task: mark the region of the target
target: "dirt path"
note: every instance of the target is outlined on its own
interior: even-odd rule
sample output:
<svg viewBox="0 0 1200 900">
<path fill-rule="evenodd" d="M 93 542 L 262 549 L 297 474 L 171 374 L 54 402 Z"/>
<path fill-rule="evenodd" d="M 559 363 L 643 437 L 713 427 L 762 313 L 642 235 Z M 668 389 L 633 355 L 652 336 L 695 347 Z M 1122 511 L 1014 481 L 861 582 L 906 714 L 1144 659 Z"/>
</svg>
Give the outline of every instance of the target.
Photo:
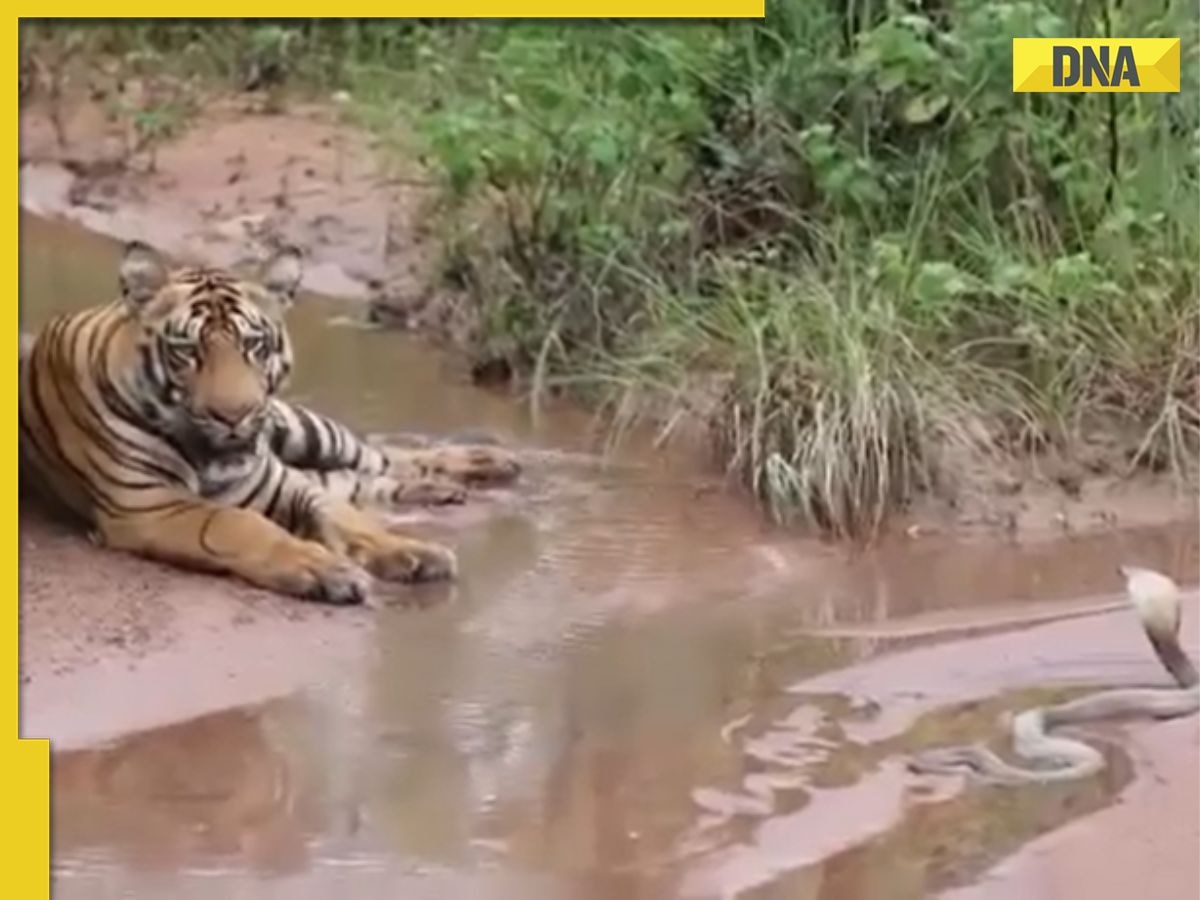
<svg viewBox="0 0 1200 900">
<path fill-rule="evenodd" d="M 294 602 L 224 580 L 188 574 L 128 556 L 95 549 L 81 536 L 38 513 L 24 511 L 20 526 L 22 736 L 51 739 L 55 751 L 84 746 L 128 732 L 290 692 L 302 683 L 333 677 L 362 658 L 361 640 L 371 611 L 337 610 Z"/>
<path fill-rule="evenodd" d="M 346 126 L 338 109 L 330 105 L 292 105 L 285 114 L 267 115 L 247 109 L 244 99 L 210 99 L 190 121 L 183 134 L 158 148 L 152 161 L 127 155 L 124 122 L 106 117 L 94 102 L 69 103 L 54 117 L 42 103 L 23 107 L 20 122 L 22 206 L 33 213 L 70 220 L 117 239 L 143 239 L 180 258 L 227 266 L 263 255 L 272 244 L 283 240 L 304 248 L 309 257 L 304 285 L 311 290 L 337 296 L 370 298 L 378 304 L 418 306 L 428 280 L 432 257 L 420 216 L 430 190 L 419 170 L 384 169 L 379 148 L 362 131 Z"/>
</svg>

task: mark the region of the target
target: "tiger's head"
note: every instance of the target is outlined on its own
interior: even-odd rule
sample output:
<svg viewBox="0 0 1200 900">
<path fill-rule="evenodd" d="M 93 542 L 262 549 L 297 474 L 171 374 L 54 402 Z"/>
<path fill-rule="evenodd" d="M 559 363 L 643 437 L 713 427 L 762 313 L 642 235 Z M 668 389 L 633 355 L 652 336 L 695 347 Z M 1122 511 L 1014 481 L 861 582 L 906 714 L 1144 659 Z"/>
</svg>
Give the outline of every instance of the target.
<svg viewBox="0 0 1200 900">
<path fill-rule="evenodd" d="M 292 351 L 282 316 L 292 304 L 302 276 L 300 252 L 286 247 L 264 264 L 256 278 L 243 278 L 225 270 L 206 268 L 169 268 L 165 260 L 146 244 L 135 241 L 126 245 L 119 271 L 122 296 L 140 327 L 137 340 L 138 374 L 145 413 L 153 418 L 155 425 L 198 449 L 211 452 L 245 450 L 254 446 L 264 427 L 269 400 L 285 382 L 291 370 Z"/>
</svg>

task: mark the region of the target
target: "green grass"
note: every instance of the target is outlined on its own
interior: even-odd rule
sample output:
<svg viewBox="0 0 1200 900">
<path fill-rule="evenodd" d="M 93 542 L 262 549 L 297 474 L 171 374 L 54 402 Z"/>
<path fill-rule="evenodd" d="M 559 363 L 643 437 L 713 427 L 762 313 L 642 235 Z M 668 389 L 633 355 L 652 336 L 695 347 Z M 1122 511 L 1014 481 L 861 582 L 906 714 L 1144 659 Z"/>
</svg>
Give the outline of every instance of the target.
<svg viewBox="0 0 1200 900">
<path fill-rule="evenodd" d="M 505 358 L 537 393 L 569 389 L 610 410 L 615 429 L 647 417 L 668 433 L 688 419 L 707 427 L 719 456 L 780 520 L 804 519 L 843 534 L 873 532 L 917 491 L 947 484 L 987 460 L 1048 451 L 1071 456 L 1101 434 L 1122 446 L 1121 468 L 1170 469 L 1181 485 L 1194 484 L 1200 436 L 1197 261 L 1200 257 L 1200 133 L 1197 25 L 1191 5 L 961 0 L 938 4 L 772 1 L 765 23 L 582 26 L 553 23 L 172 24 L 91 28 L 74 40 L 93 51 L 239 82 L 254 77 L 352 93 L 355 117 L 399 153 L 421 155 L 441 179 L 444 272 L 480 324 L 476 356 Z M 1182 35 L 1184 90 L 1178 95 L 1014 95 L 1010 88 L 1010 37 L 1091 34 Z M 43 25 L 23 47 L 61 46 L 64 33 Z"/>
</svg>

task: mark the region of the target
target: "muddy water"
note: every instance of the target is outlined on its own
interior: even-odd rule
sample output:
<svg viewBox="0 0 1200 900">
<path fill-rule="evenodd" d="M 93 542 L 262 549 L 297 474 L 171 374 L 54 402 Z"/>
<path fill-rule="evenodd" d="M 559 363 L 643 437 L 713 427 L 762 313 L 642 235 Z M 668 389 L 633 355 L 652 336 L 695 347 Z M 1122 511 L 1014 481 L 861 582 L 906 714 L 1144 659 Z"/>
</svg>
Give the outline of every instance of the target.
<svg viewBox="0 0 1200 900">
<path fill-rule="evenodd" d="M 430 533 L 453 537 L 465 575 L 454 588 L 425 590 L 420 610 L 398 602 L 376 613 L 365 659 L 342 681 L 54 757 L 54 880 L 58 897 L 555 897 L 715 896 L 737 883 L 757 896 L 844 898 L 915 897 L 976 876 L 987 863 L 1051 827 L 1110 802 L 1132 774 L 1116 740 L 1108 748 L 1111 766 L 1095 780 L 1051 790 L 939 794 L 939 786 L 905 786 L 897 754 L 926 743 L 988 736 L 998 713 L 1046 696 L 1000 691 L 986 702 L 931 713 L 914 727 L 875 742 L 854 739 L 853 724 L 874 722 L 881 712 L 841 691 L 807 697 L 787 690 L 795 683 L 877 657 L 929 630 L 1001 628 L 1029 613 L 1052 618 L 1113 598 L 1113 560 L 1134 558 L 1184 576 L 1194 571 L 1198 553 L 1194 526 L 1133 531 L 1032 546 L 902 540 L 859 554 L 765 528 L 747 505 L 682 460 L 659 457 L 637 443 L 603 463 L 589 453 L 588 419 L 567 409 L 532 417 L 514 400 L 471 388 L 451 361 L 404 337 L 353 327 L 337 303 L 310 298 L 292 316 L 299 366 L 293 394 L 370 432 L 486 430 L 531 448 L 532 469 L 522 485 L 461 510 L 417 515 Z M 33 218 L 22 219 L 22 319 L 25 328 L 112 290 L 116 250 L 109 242 Z M 790 838 L 767 862 L 743 851 L 775 826 Z M 1013 686 L 1037 683 L 1033 659 L 1013 673 Z M 913 798 L 895 822 L 894 796 L 911 788 Z M 826 829 L 832 820 L 862 827 Z"/>
</svg>

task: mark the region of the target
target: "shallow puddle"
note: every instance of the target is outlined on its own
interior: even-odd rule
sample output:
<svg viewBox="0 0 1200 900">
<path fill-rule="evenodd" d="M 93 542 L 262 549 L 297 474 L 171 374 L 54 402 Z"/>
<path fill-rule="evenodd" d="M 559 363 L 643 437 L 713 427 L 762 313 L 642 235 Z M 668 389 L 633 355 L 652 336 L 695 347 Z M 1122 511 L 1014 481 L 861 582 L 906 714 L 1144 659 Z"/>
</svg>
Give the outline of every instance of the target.
<svg viewBox="0 0 1200 900">
<path fill-rule="evenodd" d="M 906 639 L 895 620 L 918 615 L 957 627 L 1035 608 L 1045 617 L 1079 610 L 1080 598 L 1115 599 L 1114 560 L 1127 557 L 1183 575 L 1196 571 L 1195 526 L 1130 531 L 1031 546 L 901 539 L 861 554 L 765 527 L 749 505 L 684 460 L 656 455 L 637 441 L 605 461 L 593 455 L 587 415 L 550 409 L 534 420 L 518 401 L 472 388 L 450 360 L 406 336 L 352 327 L 345 305 L 311 298 L 292 317 L 299 366 L 292 394 L 369 432 L 484 430 L 535 450 L 525 483 L 456 511 L 411 514 L 433 534 L 453 528 L 464 574 L 459 585 L 424 590 L 421 610 L 399 602 L 377 612 L 363 664 L 340 683 L 324 683 L 262 705 L 230 710 L 54 757 L 53 860 L 56 897 L 626 897 L 705 896 L 724 891 L 721 866 L 758 866 L 754 855 L 738 856 L 750 829 L 777 830 L 787 850 L 737 883 L 763 897 L 908 898 L 975 876 L 986 862 L 1073 816 L 1108 803 L 1131 774 L 1119 749 L 1103 775 L 1080 785 L 1017 791 L 978 790 L 942 797 L 908 783 L 897 756 L 922 742 L 986 736 L 1000 710 L 1029 704 L 1032 695 L 1017 694 L 936 715 L 919 727 L 874 743 L 849 736 L 842 723 L 876 715 L 849 696 L 806 698 L 786 690 L 798 681 L 888 652 Z M 22 217 L 22 327 L 33 328 L 52 312 L 105 298 L 115 290 L 115 245 L 67 227 Z M 883 824 L 836 840 L 819 827 L 829 817 Z M 907 797 L 900 822 L 887 824 L 896 791 Z"/>
</svg>

